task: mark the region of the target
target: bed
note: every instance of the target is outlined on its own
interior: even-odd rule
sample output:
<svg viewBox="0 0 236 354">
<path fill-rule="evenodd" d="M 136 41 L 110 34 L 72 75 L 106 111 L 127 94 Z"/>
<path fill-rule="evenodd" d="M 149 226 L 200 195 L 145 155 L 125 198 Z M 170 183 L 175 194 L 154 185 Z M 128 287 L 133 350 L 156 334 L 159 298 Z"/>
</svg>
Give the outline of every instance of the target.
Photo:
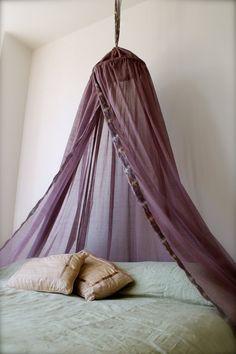
<svg viewBox="0 0 236 354">
<path fill-rule="evenodd" d="M 107 299 L 88 302 L 75 295 L 69 296 L 58 294 L 19 290 L 6 287 L 7 279 L 19 268 L 20 262 L 1 269 L 0 275 L 1 283 L 1 354 L 45 354 L 49 353 L 66 354 L 87 354 L 94 353 L 131 354 L 143 353 L 178 354 L 231 354 L 236 353 L 236 345 L 234 336 L 230 327 L 220 316 L 214 307 L 202 297 L 187 279 L 183 271 L 173 263 L 144 262 L 136 263 L 116 263 L 119 267 L 126 271 L 136 280 L 135 285 L 129 286 L 114 296 Z"/>
</svg>

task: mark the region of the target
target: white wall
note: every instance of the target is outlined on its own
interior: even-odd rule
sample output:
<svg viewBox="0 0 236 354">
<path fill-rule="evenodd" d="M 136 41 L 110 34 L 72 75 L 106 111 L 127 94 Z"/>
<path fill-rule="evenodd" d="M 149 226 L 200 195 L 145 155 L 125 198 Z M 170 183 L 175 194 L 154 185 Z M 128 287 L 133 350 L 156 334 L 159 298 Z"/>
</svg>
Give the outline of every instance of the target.
<svg viewBox="0 0 236 354">
<path fill-rule="evenodd" d="M 0 73 L 1 77 L 0 84 L 1 93 L 0 94 L 0 172 L 0 241 L 2 245 L 10 236 L 13 230 L 13 225 L 16 190 L 20 153 L 26 100 L 31 60 L 31 51 L 10 34 L 5 34 L 1 50 Z"/>
<path fill-rule="evenodd" d="M 120 45 L 133 51 L 145 61 L 149 68 L 154 81 L 167 126 L 182 181 L 193 200 L 212 231 L 228 251 L 235 257 L 236 248 L 234 215 L 235 199 L 235 120 L 235 90 L 234 71 L 235 67 L 234 38 L 234 1 L 158 1 L 147 1 L 122 13 Z M 26 113 L 15 213 L 15 227 L 17 227 L 44 192 L 57 171 L 81 96 L 93 66 L 113 45 L 113 17 L 109 18 L 38 49 L 34 52 L 33 57 Z"/>
</svg>

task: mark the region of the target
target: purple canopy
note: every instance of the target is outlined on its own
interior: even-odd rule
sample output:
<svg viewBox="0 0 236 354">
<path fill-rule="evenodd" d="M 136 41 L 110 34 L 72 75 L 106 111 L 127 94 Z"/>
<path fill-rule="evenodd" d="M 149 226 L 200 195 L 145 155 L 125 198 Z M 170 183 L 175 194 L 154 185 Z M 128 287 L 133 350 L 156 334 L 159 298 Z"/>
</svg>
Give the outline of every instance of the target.
<svg viewBox="0 0 236 354">
<path fill-rule="evenodd" d="M 44 196 L 33 209 L 26 220 L 0 251 L 1 264 L 5 265 L 19 259 L 61 253 L 71 253 L 86 248 L 100 256 L 116 261 L 167 260 L 174 259 L 185 271 L 189 278 L 206 298 L 210 299 L 232 324 L 236 325 L 236 270 L 234 262 L 211 233 L 190 199 L 180 181 L 163 118 L 150 75 L 144 62 L 129 51 L 116 47 L 95 66 L 81 102 L 69 140 L 61 167 Z"/>
</svg>

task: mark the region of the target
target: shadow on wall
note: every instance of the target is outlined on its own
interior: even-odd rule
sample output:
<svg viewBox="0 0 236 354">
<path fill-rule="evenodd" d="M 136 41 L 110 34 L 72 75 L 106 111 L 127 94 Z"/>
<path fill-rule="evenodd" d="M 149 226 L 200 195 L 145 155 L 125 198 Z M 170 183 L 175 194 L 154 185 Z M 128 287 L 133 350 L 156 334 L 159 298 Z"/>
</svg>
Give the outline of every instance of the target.
<svg viewBox="0 0 236 354">
<path fill-rule="evenodd" d="M 222 141 L 226 141 L 225 136 L 216 120 L 223 118 L 214 114 L 210 109 L 210 104 L 194 83 L 189 80 L 178 80 L 164 85 L 161 90 L 160 101 L 161 106 L 165 120 L 182 182 L 202 216 L 215 236 L 232 256 L 235 257 L 236 241 L 233 236 L 236 230 L 234 212 L 235 205 L 234 194 L 235 196 L 233 177 L 235 165 L 229 162 L 229 157 Z"/>
</svg>

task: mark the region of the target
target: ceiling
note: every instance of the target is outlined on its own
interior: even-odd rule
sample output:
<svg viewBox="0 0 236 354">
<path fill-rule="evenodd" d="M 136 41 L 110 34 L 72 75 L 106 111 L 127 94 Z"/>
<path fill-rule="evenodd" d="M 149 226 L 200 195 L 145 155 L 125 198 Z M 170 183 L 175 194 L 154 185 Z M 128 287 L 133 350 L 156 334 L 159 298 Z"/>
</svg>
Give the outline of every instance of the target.
<svg viewBox="0 0 236 354">
<path fill-rule="evenodd" d="M 21 0 L 1 0 L 0 4 L 1 36 L 5 32 L 10 33 L 26 44 L 29 48 L 36 48 L 56 39 L 73 32 L 112 15 L 114 10 L 114 0 Z M 122 9 L 128 8 L 137 5 L 145 0 L 122 0 Z"/>
</svg>

